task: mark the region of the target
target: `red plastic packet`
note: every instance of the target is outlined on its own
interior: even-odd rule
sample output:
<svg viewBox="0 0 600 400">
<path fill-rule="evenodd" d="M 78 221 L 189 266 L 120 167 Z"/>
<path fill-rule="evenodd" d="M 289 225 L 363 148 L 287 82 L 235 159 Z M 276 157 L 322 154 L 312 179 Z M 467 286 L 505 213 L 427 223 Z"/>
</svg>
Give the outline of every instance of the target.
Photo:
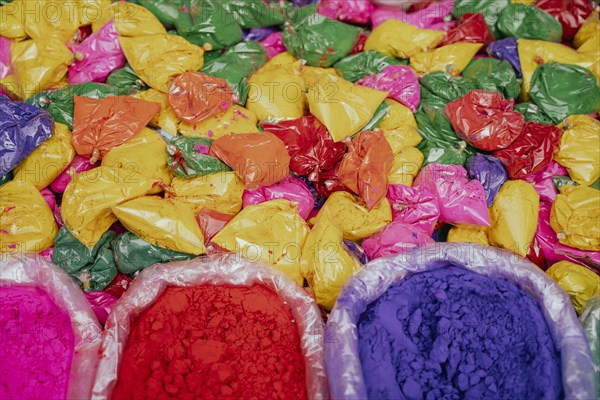
<svg viewBox="0 0 600 400">
<path fill-rule="evenodd" d="M 330 196 L 333 192 L 340 191 L 350 191 L 341 181 L 339 177 L 339 171 L 341 164 L 341 160 L 330 170 L 324 172 L 319 175 L 319 180 L 313 182 L 315 188 L 318 194 L 322 196 Z"/>
<path fill-rule="evenodd" d="M 364 31 L 361 31 L 357 37 L 357 39 L 356 43 L 354 47 L 349 54 L 350 55 L 357 54 L 364 51 L 364 47 L 367 39 L 368 37 L 368 33 Z"/>
<path fill-rule="evenodd" d="M 573 38 L 578 30 L 586 19 L 591 14 L 592 10 L 591 2 L 588 0 L 537 0 L 535 3 L 536 6 L 554 16 L 561 24 L 563 28 L 562 40 L 569 40 Z"/>
<path fill-rule="evenodd" d="M 449 30 L 448 30 L 446 38 L 439 44 L 439 47 L 458 42 L 483 43 L 486 45 L 494 41 L 494 36 L 485 22 L 484 16 L 480 13 L 476 13 L 472 14 L 468 13 L 462 16 L 458 21 L 456 26 Z"/>
<path fill-rule="evenodd" d="M 217 211 L 205 208 L 201 210 L 197 216 L 197 220 L 203 235 L 205 245 L 207 245 L 211 240 L 234 216 L 229 214 L 222 213 Z"/>
<path fill-rule="evenodd" d="M 116 297 L 120 298 L 125 291 L 129 288 L 133 280 L 128 276 L 122 273 L 118 273 L 111 283 L 104 289 L 104 292 Z"/>
</svg>

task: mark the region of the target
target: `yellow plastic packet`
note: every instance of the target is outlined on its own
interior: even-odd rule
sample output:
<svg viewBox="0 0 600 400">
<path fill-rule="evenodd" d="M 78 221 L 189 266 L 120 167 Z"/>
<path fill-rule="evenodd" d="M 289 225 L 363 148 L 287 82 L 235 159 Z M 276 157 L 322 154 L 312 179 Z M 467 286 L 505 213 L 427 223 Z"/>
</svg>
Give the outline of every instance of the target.
<svg viewBox="0 0 600 400">
<path fill-rule="evenodd" d="M 597 79 L 600 79 L 600 58 L 593 54 L 584 54 L 559 43 L 549 42 L 545 41 L 518 39 L 518 52 L 523 76 L 521 97 L 523 101 L 528 101 L 532 77 L 538 66 L 542 63 L 554 62 L 572 65 L 577 65 L 590 70 L 595 75 Z"/>
<path fill-rule="evenodd" d="M 11 51 L 12 71 L 14 75 L 5 78 L 1 81 L 8 90 L 14 93 L 21 99 L 25 99 L 36 93 L 52 86 L 60 81 L 66 75 L 69 66 L 73 60 L 73 55 L 65 45 L 58 39 L 49 37 L 36 40 L 29 40 L 11 43 Z M 15 86 L 11 85 L 12 82 Z"/>
<path fill-rule="evenodd" d="M 54 218 L 53 213 L 41 194 L 30 182 L 22 181 L 12 181 L 0 187 L 0 252 L 18 252 L 25 251 L 38 253 L 52 246 L 58 231 Z"/>
<path fill-rule="evenodd" d="M 417 124 L 413 114 L 409 108 L 398 102 L 392 99 L 386 99 L 385 103 L 389 105 L 390 109 L 377 128 L 383 130 L 386 138 L 394 154 L 403 147 L 416 146 L 420 143 L 422 139 L 417 130 Z"/>
<path fill-rule="evenodd" d="M 376 27 L 369 36 L 365 44 L 365 51 L 374 50 L 378 51 L 391 57 L 400 58 L 409 58 L 418 53 L 434 49 L 444 38 L 446 34 L 442 31 L 420 29 L 407 23 L 402 22 L 398 20 L 391 19 Z"/>
<path fill-rule="evenodd" d="M 328 216 L 324 216 L 312 229 L 308 235 L 302 251 L 301 262 L 302 275 L 305 277 L 313 292 L 319 305 L 327 310 L 331 310 L 343 286 L 352 274 L 362 269 L 362 265 L 344 248 L 342 231 L 330 220 Z"/>
<path fill-rule="evenodd" d="M 313 85 L 308 88 L 308 102 L 311 113 L 322 123 L 326 126 L 335 142 L 341 141 L 359 132 L 372 118 L 379 105 L 384 101 L 388 93 L 357 85 L 341 78 L 336 77 L 330 74 L 322 74 Z"/>
<path fill-rule="evenodd" d="M 143 196 L 111 207 L 113 213 L 124 226 L 130 231 L 147 242 L 162 248 L 194 255 L 200 255 L 206 252 L 203 235 L 190 207 L 172 199 L 166 199 L 156 196 Z"/>
<path fill-rule="evenodd" d="M 269 61 L 249 78 L 249 91 L 246 108 L 255 114 L 259 121 L 270 119 L 296 119 L 303 116 L 306 104 L 305 85 L 300 73 L 300 62 L 288 53 L 281 53 Z"/>
<path fill-rule="evenodd" d="M 16 5 L 7 4 L 7 5 L 0 7 L 0 29 L 1 35 L 9 39 L 15 40 L 19 41 L 27 38 L 27 34 L 25 30 L 25 26 L 21 20 L 17 17 L 18 9 Z"/>
<path fill-rule="evenodd" d="M 334 68 L 323 68 L 308 66 L 302 66 L 301 71 L 301 75 L 307 88 L 310 87 L 316 83 L 321 76 L 326 75 L 331 76 L 335 78 L 339 78 L 340 76 Z"/>
<path fill-rule="evenodd" d="M 78 0 L 78 7 L 80 24 L 83 26 L 85 25 L 89 25 L 96 21 L 100 21 L 102 19 L 101 14 L 104 10 L 108 9 L 112 2 L 111 0 Z"/>
<path fill-rule="evenodd" d="M 567 261 L 559 261 L 551 266 L 546 272 L 569 296 L 577 313 L 579 315 L 585 306 L 586 302 L 600 292 L 600 277 L 590 270 L 580 265 Z"/>
<path fill-rule="evenodd" d="M 254 133 L 259 132 L 257 127 L 258 123 L 258 117 L 251 111 L 238 105 L 233 105 L 222 113 L 208 118 L 194 125 L 190 125 L 184 122 L 180 123 L 178 128 L 180 133 L 185 136 L 197 136 L 206 138 L 216 140 L 230 133 Z"/>
<path fill-rule="evenodd" d="M 593 11 L 584 23 L 579 29 L 576 34 L 573 41 L 574 46 L 579 49 L 586 43 L 590 41 L 590 39 L 595 39 L 600 33 L 600 21 L 599 14 L 597 11 Z"/>
<path fill-rule="evenodd" d="M 394 153 L 394 160 L 392 165 L 392 169 L 388 178 L 388 184 L 402 184 L 406 186 L 412 186 L 413 180 L 419 172 L 424 160 L 424 155 L 415 147 L 404 147 Z"/>
<path fill-rule="evenodd" d="M 162 92 L 168 92 L 171 79 L 187 71 L 196 71 L 202 68 L 204 50 L 190 43 L 180 35 L 160 34 L 151 36 L 131 37 L 121 37 L 120 42 L 126 58 L 138 77 L 148 85 Z"/>
<path fill-rule="evenodd" d="M 176 135 L 178 131 L 178 125 L 180 120 L 171 107 L 168 100 L 168 95 L 155 89 L 151 88 L 150 89 L 138 92 L 132 96 L 136 98 L 153 102 L 160 104 L 161 108 L 160 112 L 151 120 L 149 124 L 154 127 L 161 128 L 174 135 Z"/>
<path fill-rule="evenodd" d="M 46 39 L 50 37 L 58 39 L 60 42 L 65 43 L 73 40 L 80 25 L 80 16 L 79 5 L 77 1 L 69 0 L 57 0 L 50 2 L 46 2 L 35 0 L 15 0 L 10 4 L 18 8 L 18 17 L 24 25 L 27 35 L 33 39 Z"/>
<path fill-rule="evenodd" d="M 563 244 L 583 250 L 591 250 L 596 251 L 600 250 L 600 200 L 600 191 L 596 189 L 584 186 L 575 186 L 567 185 L 560 188 L 560 192 L 552 206 L 550 221 L 551 226 L 557 234 L 557 238 Z"/>
<path fill-rule="evenodd" d="M 512 0 L 511 2 L 514 4 L 520 4 L 529 5 L 533 5 L 535 2 L 535 0 Z"/>
<path fill-rule="evenodd" d="M 533 240 L 538 225 L 539 197 L 532 184 L 519 180 L 505 182 L 499 191 L 489 211 L 491 226 L 488 236 L 491 245 L 511 250 L 522 256 L 526 256 Z"/>
<path fill-rule="evenodd" d="M 440 71 L 445 72 L 453 76 L 459 75 L 477 53 L 483 44 L 477 43 L 470 43 L 460 42 L 447 45 L 436 49 L 432 51 L 419 53 L 410 58 L 410 65 L 417 73 L 422 75 L 427 73 Z"/>
<path fill-rule="evenodd" d="M 137 197 L 145 195 L 153 190 L 156 182 L 137 172 L 102 166 L 75 175 L 64 192 L 61 213 L 65 225 L 76 238 L 91 250 L 101 237 L 117 219 L 111 211 L 111 207 Z"/>
<path fill-rule="evenodd" d="M 558 151 L 554 156 L 554 160 L 565 167 L 568 171 L 571 178 L 580 185 L 590 186 L 600 178 L 600 121 L 589 116 L 585 115 L 571 115 L 558 128 L 563 129 L 563 133 L 560 139 L 560 146 Z"/>
<path fill-rule="evenodd" d="M 66 125 L 56 122 L 54 125 L 53 135 L 38 147 L 21 163 L 13 170 L 15 180 L 31 182 L 39 191 L 52 183 L 69 165 L 75 155 L 75 151 L 71 143 L 71 133 Z"/>
<path fill-rule="evenodd" d="M 95 32 L 99 30 L 113 18 L 115 28 L 121 36 L 130 37 L 166 34 L 166 30 L 157 18 L 146 8 L 130 2 L 126 2 L 118 1 L 108 5 L 103 2 L 104 8 L 100 11 L 99 18 L 92 22 L 92 30 Z M 156 49 L 155 51 L 164 51 Z"/>
<path fill-rule="evenodd" d="M 102 166 L 113 169 L 121 169 L 127 171 L 132 171 L 143 175 L 154 182 L 159 182 L 150 193 L 160 193 L 165 185 L 170 185 L 172 176 L 168 168 L 168 160 L 166 152 L 166 143 L 157 133 L 145 127 L 142 131 L 123 144 L 113 148 L 102 158 Z"/>
<path fill-rule="evenodd" d="M 359 197 L 347 192 L 338 191 L 331 194 L 319 212 L 317 216 L 309 221 L 314 225 L 318 224 L 321 218 L 327 218 L 337 224 L 342 231 L 345 240 L 358 241 L 377 233 L 388 224 L 392 221 L 391 206 L 387 198 L 383 198 L 376 207 L 369 212 L 365 202 Z"/>
<path fill-rule="evenodd" d="M 488 238 L 488 232 L 490 227 L 474 225 L 462 225 L 460 226 L 453 226 L 448 233 L 447 242 L 469 243 L 473 243 L 480 244 L 486 246 L 490 245 Z"/>
<path fill-rule="evenodd" d="M 285 274 L 299 284 L 303 285 L 303 278 L 300 268 L 301 251 L 310 228 L 298 212 L 297 205 L 283 199 L 278 199 L 246 207 L 229 222 L 211 241 L 217 245 L 229 251 L 238 253 L 243 257 L 252 261 L 266 263 Z"/>
<path fill-rule="evenodd" d="M 228 214 L 235 214 L 241 210 L 243 203 L 242 198 L 244 191 L 244 182 L 239 178 L 235 172 L 227 171 L 198 177 L 190 179 L 173 178 L 167 197 L 174 198 L 191 206 L 196 214 L 205 208 Z"/>
</svg>

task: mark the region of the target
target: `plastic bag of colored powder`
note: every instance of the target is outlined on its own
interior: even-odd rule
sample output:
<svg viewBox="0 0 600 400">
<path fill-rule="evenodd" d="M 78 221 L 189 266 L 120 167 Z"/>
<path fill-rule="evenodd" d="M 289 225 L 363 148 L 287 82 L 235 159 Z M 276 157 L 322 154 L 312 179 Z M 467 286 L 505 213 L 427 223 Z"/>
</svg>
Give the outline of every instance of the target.
<svg viewBox="0 0 600 400">
<path fill-rule="evenodd" d="M 259 131 L 257 127 L 258 119 L 256 115 L 251 111 L 236 104 L 222 112 L 217 114 L 201 122 L 192 125 L 182 122 L 178 125 L 177 130 L 184 136 L 197 136 L 208 139 L 216 140 L 230 133 L 255 133 Z"/>
<path fill-rule="evenodd" d="M 69 276 L 38 255 L 4 254 L 0 278 L 0 305 L 3 310 L 1 320 L 4 331 L 1 342 L 0 359 L 12 361 L 0 363 L 0 374 L 3 384 L 0 391 L 1 398 L 21 399 L 28 398 L 78 399 L 90 398 L 98 356 L 101 334 L 101 328 L 82 292 Z"/>
<path fill-rule="evenodd" d="M 487 48 L 487 52 L 492 56 L 500 60 L 509 62 L 515 71 L 516 77 L 520 79 L 522 76 L 521 67 L 517 45 L 517 38 L 513 37 L 510 37 L 490 43 Z"/>
<path fill-rule="evenodd" d="M 119 2 L 113 3 L 107 2 L 93 7 L 94 11 L 98 12 L 97 17 L 90 11 L 88 15 L 94 17 L 92 24 L 93 31 L 97 32 L 111 20 L 114 20 L 115 27 L 119 33 L 121 37 L 140 37 L 155 36 L 165 34 L 166 30 L 157 18 L 147 9 L 137 4 L 128 2 Z"/>
<path fill-rule="evenodd" d="M 283 24 L 284 17 L 289 9 L 285 3 L 281 4 L 275 3 L 267 3 L 260 1 L 232 0 L 226 0 L 221 3 L 226 12 L 230 14 L 243 29 L 264 27 Z M 217 27 L 219 27 L 221 20 L 217 19 Z"/>
<path fill-rule="evenodd" d="M 0 59 L 0 78 L 4 78 L 10 74 L 11 66 L 11 62 L 10 51 L 11 41 L 4 36 L 0 36 L 0 48 L 1 52 Z"/>
<path fill-rule="evenodd" d="M 445 33 L 432 30 L 420 29 L 410 24 L 395 20 L 388 20 L 375 28 L 365 43 L 365 51 L 374 50 L 378 51 L 390 57 L 399 58 L 409 58 L 418 53 L 434 49 L 445 37 Z"/>
<path fill-rule="evenodd" d="M 411 3 L 419 3 L 419 7 L 415 7 L 411 10 L 406 10 L 406 6 L 400 8 L 394 1 L 384 0 L 373 0 L 372 2 L 380 6 L 374 10 L 371 20 L 372 20 L 373 29 L 390 19 L 396 19 L 422 29 L 445 30 L 453 24 L 446 22 L 452 11 L 454 0 L 444 0 L 431 2 L 411 1 L 400 1 L 401 5 L 408 5 Z"/>
<path fill-rule="evenodd" d="M 314 206 L 314 200 L 309 188 L 301 179 L 290 176 L 279 183 L 271 186 L 262 186 L 255 190 L 245 190 L 243 196 L 243 203 L 244 207 L 280 198 L 285 199 L 293 203 L 297 204 L 299 213 L 302 218 L 307 219 Z"/>
<path fill-rule="evenodd" d="M 166 146 L 166 154 L 168 157 L 168 164 L 170 172 L 178 177 L 187 179 L 219 172 L 232 170 L 227 165 L 209 154 L 213 140 L 196 137 L 178 137 Z"/>
<path fill-rule="evenodd" d="M 421 229 L 431 236 L 437 223 L 440 213 L 438 203 L 436 197 L 426 188 L 422 186 L 416 187 L 410 187 L 400 184 L 388 185 L 387 197 L 391 205 L 392 210 L 393 220 L 399 222 L 421 228 Z"/>
<path fill-rule="evenodd" d="M 71 162 L 64 170 L 49 186 L 52 191 L 59 194 L 64 192 L 68 184 L 71 182 L 72 178 L 70 174 L 73 173 L 77 174 L 92 169 L 93 167 L 90 163 L 88 158 L 83 157 L 76 154 Z"/>
<path fill-rule="evenodd" d="M 559 22 L 554 19 L 551 15 L 536 6 L 530 6 L 522 4 L 509 4 L 500 14 L 496 27 L 504 36 L 556 42 L 560 42 L 562 34 L 562 28 Z"/>
<path fill-rule="evenodd" d="M 485 246 L 489 246 L 490 244 L 488 238 L 489 227 L 485 227 L 473 225 L 463 225 L 461 226 L 454 226 L 448 231 L 447 236 L 447 242 L 466 243 L 472 243 L 479 244 Z"/>
<path fill-rule="evenodd" d="M 576 115 L 566 118 L 562 125 L 563 133 L 561 137 L 558 152 L 554 155 L 554 160 L 565 167 L 573 180 L 582 185 L 590 185 L 596 182 L 600 176 L 600 152 L 597 151 L 597 145 L 600 141 L 600 123 L 598 120 L 585 115 Z"/>
<path fill-rule="evenodd" d="M 397 65 L 388 66 L 376 75 L 372 75 L 366 76 L 359 80 L 356 84 L 363 86 L 382 91 L 389 92 L 388 97 L 393 99 L 407 106 L 413 112 L 415 113 L 420 101 L 420 91 L 418 78 L 409 66 Z"/>
<path fill-rule="evenodd" d="M 553 180 L 554 178 L 568 175 L 567 170 L 559 164 L 553 161 L 551 161 L 545 168 L 532 175 L 525 176 L 522 180 L 533 184 L 534 188 L 540 196 L 540 200 L 545 202 L 552 203 L 556 199 L 557 191 Z"/>
<path fill-rule="evenodd" d="M 192 394 L 211 393 L 218 397 L 226 396 L 243 397 L 280 395 L 284 397 L 315 400 L 329 398 L 323 360 L 323 325 L 320 313 L 313 300 L 304 290 L 282 275 L 262 266 L 241 259 L 235 255 L 215 255 L 189 261 L 167 264 L 158 264 L 142 271 L 109 316 L 102 346 L 106 355 L 100 360 L 93 391 L 94 398 L 107 399 L 112 397 L 129 398 L 136 393 L 158 393 L 149 372 L 152 361 L 161 364 L 168 362 L 161 353 L 165 345 L 183 350 L 174 352 L 173 363 L 181 364 L 189 351 L 193 365 L 189 371 L 186 366 L 170 377 L 166 365 L 160 366 L 165 375 L 158 379 L 172 382 L 173 375 L 184 374 L 183 384 L 175 396 L 191 390 Z M 155 331 L 155 342 L 149 341 L 149 335 L 135 336 L 135 341 L 127 341 L 128 336 L 139 335 L 143 323 L 153 316 L 163 321 L 163 330 Z M 217 304 L 200 293 L 216 295 L 224 290 L 232 293 L 233 299 Z M 194 329 L 170 326 L 184 320 L 193 322 Z M 183 334 L 191 340 L 185 345 L 174 335 Z M 132 355 L 133 347 L 143 351 L 142 358 Z M 236 330 L 222 330 L 223 324 L 236 325 Z M 274 344 L 286 351 L 277 354 Z M 256 341 L 247 341 L 251 335 L 257 335 Z M 276 309 L 278 316 L 276 320 L 270 319 Z M 143 364 L 147 372 L 136 369 Z M 284 334 L 281 323 L 288 327 Z M 189 336 L 203 333 L 206 337 Z M 138 384 L 130 386 L 134 379 Z M 176 334 L 169 333 L 174 327 Z"/>
<path fill-rule="evenodd" d="M 565 40 L 569 40 L 573 38 L 579 28 L 592 11 L 592 3 L 586 0 L 536 0 L 535 6 L 551 14 L 562 26 L 563 32 L 561 37 Z"/>
<path fill-rule="evenodd" d="M 398 393 L 408 392 L 411 396 L 420 391 L 417 381 L 401 384 L 397 383 L 393 364 L 388 355 L 394 348 L 378 346 L 382 358 L 378 362 L 379 368 L 366 370 L 360 361 L 365 355 L 359 353 L 359 333 L 357 328 L 368 305 L 380 298 L 391 286 L 416 273 L 435 270 L 441 267 L 459 267 L 486 276 L 504 280 L 526 290 L 532 301 L 539 304 L 538 316 L 552 347 L 561 349 L 560 356 L 555 352 L 561 376 L 558 381 L 550 370 L 543 373 L 540 369 L 529 370 L 533 381 L 538 382 L 543 377 L 549 388 L 554 387 L 556 397 L 561 394 L 561 385 L 566 398 L 593 398 L 595 394 L 593 361 L 583 330 L 567 296 L 546 274 L 534 265 L 505 251 L 477 245 L 448 243 L 426 246 L 415 253 L 377 260 L 369 264 L 360 272 L 349 279 L 327 321 L 326 334 L 335 334 L 336 340 L 325 342 L 325 361 L 333 398 L 367 398 L 368 388 L 364 376 L 369 374 L 387 387 L 396 387 L 397 392 L 390 394 L 394 398 L 399 398 Z M 468 358 L 475 364 L 476 354 L 451 351 L 451 343 L 444 342 L 444 347 L 428 342 L 434 358 L 440 348 L 440 357 L 433 362 L 441 368 L 448 368 Z M 402 327 L 389 318 L 388 332 L 402 332 L 406 335 L 416 332 L 425 321 L 416 315 L 410 317 L 410 325 Z M 404 319 L 415 312 L 399 307 L 383 315 L 397 315 Z M 451 318 L 442 318 L 440 329 L 445 331 L 454 326 Z M 399 342 L 411 348 L 413 353 L 419 353 L 419 344 L 408 340 Z M 446 302 L 443 296 L 448 286 L 441 286 L 435 289 L 441 302 Z M 465 382 L 462 377 L 460 387 L 465 389 L 477 387 L 475 383 Z M 405 374 L 413 368 L 417 371 L 423 371 L 424 365 L 415 363 Z M 487 330 L 491 325 L 474 320 L 476 324 Z M 478 386 L 485 391 L 489 386 L 485 384 Z M 467 314 L 465 318 L 478 318 Z M 480 378 L 485 382 L 486 374 Z M 482 336 L 487 337 L 483 331 Z"/>
<path fill-rule="evenodd" d="M 134 71 L 127 62 L 124 67 L 116 70 L 110 73 L 107 78 L 106 81 L 107 84 L 113 86 L 122 90 L 125 94 L 129 94 L 148 89 L 148 86 L 136 75 Z"/>
<path fill-rule="evenodd" d="M 471 179 L 476 179 L 480 182 L 484 188 L 487 206 L 490 207 L 502 185 L 508 180 L 508 175 L 502 163 L 497 159 L 492 156 L 478 154 L 470 158 L 465 166 Z"/>
<path fill-rule="evenodd" d="M 537 122 L 543 124 L 552 125 L 553 123 L 552 119 L 548 116 L 535 104 L 526 102 L 514 105 L 514 109 L 519 112 L 524 116 L 526 122 Z"/>
<path fill-rule="evenodd" d="M 345 22 L 364 25 L 370 22 L 372 13 L 375 8 L 373 4 L 368 0 L 324 0 L 319 3 L 318 13 L 332 19 L 336 19 Z"/>
<path fill-rule="evenodd" d="M 456 43 L 460 42 L 489 44 L 490 42 L 494 41 L 494 36 L 491 32 L 486 24 L 483 14 L 479 13 L 471 14 L 467 13 L 460 17 L 455 26 L 448 30 L 446 37 L 440 44 L 440 46 L 444 46 L 448 44 Z"/>
<path fill-rule="evenodd" d="M 592 250 L 596 251 L 600 250 L 600 226 L 596 223 L 600 217 L 600 190 L 583 186 L 562 186 L 552 206 L 550 222 L 552 227 L 557 234 L 559 241 L 564 244 L 570 246 L 583 250 Z"/>
<path fill-rule="evenodd" d="M 511 3 L 510 0 L 456 0 L 454 3 L 454 7 L 452 13 L 453 17 L 458 18 L 467 13 L 482 13 L 489 28 L 496 37 L 500 36 L 500 33 L 496 25 L 499 19 L 501 12 Z"/>
<path fill-rule="evenodd" d="M 589 269 L 583 266 L 567 261 L 560 261 L 549 268 L 546 273 L 561 286 L 570 297 L 577 314 L 581 314 L 582 310 L 588 300 L 600 293 L 600 276 L 596 274 Z"/>
<path fill-rule="evenodd" d="M 491 58 L 478 58 L 471 61 L 463 71 L 462 75 L 463 77 L 472 79 L 475 83 L 478 89 L 485 90 L 489 92 L 497 91 L 503 96 L 508 99 L 514 99 L 518 97 L 520 93 L 521 87 L 513 68 L 507 61 L 501 61 Z"/>
<path fill-rule="evenodd" d="M 281 32 L 277 32 L 270 35 L 265 39 L 261 43 L 262 46 L 266 51 L 269 58 L 273 58 L 279 54 L 285 52 L 286 50 L 285 46 L 283 42 L 282 34 Z"/>
<path fill-rule="evenodd" d="M 222 230 L 225 226 L 233 217 L 233 215 L 228 214 L 212 210 L 213 209 L 202 209 L 197 216 L 197 220 L 204 237 L 205 244 L 209 253 L 211 252 L 211 246 L 210 242 L 215 235 Z"/>
<path fill-rule="evenodd" d="M 109 314 L 117 300 L 115 296 L 105 292 L 100 291 L 98 292 L 84 292 L 85 296 L 88 302 L 100 324 L 103 327 L 105 324 Z"/>
<path fill-rule="evenodd" d="M 362 242 L 362 246 L 366 254 L 370 260 L 401 253 L 409 253 L 422 246 L 434 242 L 428 233 L 416 226 L 397 221 L 393 221 L 378 233 L 366 239 Z"/>
<path fill-rule="evenodd" d="M 586 303 L 586 305 L 580 317 L 581 322 L 587 337 L 595 361 L 596 371 L 596 380 L 600 379 L 600 295 L 596 295 Z"/>
<path fill-rule="evenodd" d="M 479 43 L 468 43 L 460 42 L 440 47 L 431 51 L 418 53 L 410 57 L 410 66 L 419 74 L 424 74 L 432 72 L 446 72 L 453 76 L 459 75 L 483 45 Z"/>
<path fill-rule="evenodd" d="M 389 57 L 377 51 L 366 51 L 348 56 L 337 62 L 334 67 L 339 74 L 345 79 L 354 83 L 366 76 L 371 75 L 375 75 L 381 72 L 389 66 L 405 64 L 406 62 Z"/>
<path fill-rule="evenodd" d="M 472 90 L 477 89 L 476 83 L 470 79 L 466 79 L 462 77 L 454 77 L 444 72 L 433 72 L 420 77 L 421 91 L 421 103 L 435 109 L 443 108 L 447 103 L 463 97 Z"/>
</svg>

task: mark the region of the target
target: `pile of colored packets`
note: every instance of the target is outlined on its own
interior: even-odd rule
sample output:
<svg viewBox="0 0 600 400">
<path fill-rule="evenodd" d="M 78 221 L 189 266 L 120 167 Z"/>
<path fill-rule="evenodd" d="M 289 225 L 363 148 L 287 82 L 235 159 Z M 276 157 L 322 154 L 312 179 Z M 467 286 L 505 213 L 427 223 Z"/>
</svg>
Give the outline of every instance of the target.
<svg viewBox="0 0 600 400">
<path fill-rule="evenodd" d="M 586 329 L 598 364 L 600 285 L 600 7 L 590 0 L 447 0 L 425 1 L 373 0 L 58 0 L 0 0 L 0 254 L 36 253 L 65 272 L 80 287 L 101 325 L 138 275 L 151 265 L 230 253 L 282 273 L 308 292 L 327 318 L 346 282 L 370 261 L 387 256 L 415 254 L 440 242 L 471 243 L 504 249 L 537 265 L 569 295 L 574 309 L 593 329 Z M 542 363 L 550 368 L 538 387 L 549 398 L 559 398 L 564 389 L 551 386 L 561 368 L 538 305 L 513 285 L 471 278 L 472 271 L 444 272 L 397 284 L 366 311 L 358 331 L 375 341 L 379 314 L 391 301 L 431 302 L 421 288 L 442 284 L 463 300 L 462 280 L 484 288 L 473 292 L 499 291 L 523 306 L 528 331 L 538 329 L 540 346 L 549 346 Z M 234 299 L 224 307 L 240 321 L 254 318 L 235 298 L 272 295 L 257 286 L 238 293 L 234 287 L 205 285 L 180 292 L 170 288 L 130 330 L 138 346 L 163 317 L 150 313 L 181 308 L 178 298 Z M 56 336 L 62 337 L 54 352 L 68 355 L 79 336 L 56 333 L 67 330 L 69 314 L 36 286 L 1 293 L 0 314 L 21 304 Z M 286 377 L 274 398 L 313 398 L 302 386 L 304 372 L 297 338 L 290 338 L 288 357 Z M 376 387 L 386 381 L 373 374 L 368 397 L 436 398 L 453 390 L 433 385 L 428 393 L 411 377 L 401 385 L 402 393 Z M 270 386 L 264 382 L 233 388 L 207 375 L 200 379 L 203 398 L 249 395 L 252 388 Z M 494 397 L 461 374 L 455 384 L 457 396 Z M 264 315 L 283 313 L 273 332 L 285 333 L 294 321 L 288 309 L 275 301 Z M 182 319 L 187 325 L 218 316 L 220 307 L 208 309 L 196 305 Z M 138 398 L 129 382 L 137 379 L 133 366 L 115 388 L 115 398 Z M 186 398 L 149 385 L 144 398 Z M 132 364 L 141 350 L 131 345 L 124 353 L 125 364 Z M 233 348 L 251 331 L 240 330 L 227 346 Z M 65 399 L 65 382 L 56 381 L 54 391 Z M 532 395 L 513 388 L 503 396 Z M 43 322 L 42 313 L 56 314 L 50 323 Z M 57 360 L 65 371 L 71 361 Z M 498 335 L 510 335 L 510 323 Z M 519 346 L 519 335 L 506 348 Z M 423 307 L 424 318 L 435 312 Z"/>
</svg>

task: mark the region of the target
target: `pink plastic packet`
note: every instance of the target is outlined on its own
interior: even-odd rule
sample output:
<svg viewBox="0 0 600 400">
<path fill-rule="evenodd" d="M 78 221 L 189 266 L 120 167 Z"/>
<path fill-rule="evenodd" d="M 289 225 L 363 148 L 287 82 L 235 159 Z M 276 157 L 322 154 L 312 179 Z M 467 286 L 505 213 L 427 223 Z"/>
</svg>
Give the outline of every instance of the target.
<svg viewBox="0 0 600 400">
<path fill-rule="evenodd" d="M 322 0 L 318 9 L 318 13 L 332 19 L 336 19 L 345 22 L 364 25 L 369 23 L 373 10 L 374 12 L 375 6 L 368 0 Z"/>
<path fill-rule="evenodd" d="M 275 32 L 262 41 L 261 43 L 270 58 L 272 58 L 281 53 L 287 51 L 283 43 L 282 34 L 281 32 Z"/>
<path fill-rule="evenodd" d="M 417 187 L 410 187 L 399 184 L 388 185 L 387 197 L 391 205 L 392 210 L 393 220 L 397 222 L 402 222 L 420 228 L 428 234 L 432 234 L 439 218 L 440 212 L 437 200 L 433 193 L 423 186 Z"/>
<path fill-rule="evenodd" d="M 75 173 L 79 173 L 90 170 L 94 167 L 90 163 L 89 159 L 79 155 L 75 155 L 74 159 L 72 161 L 69 165 L 49 186 L 52 191 L 59 194 L 64 192 L 67 186 L 70 182 L 72 178 L 68 171 L 74 170 Z"/>
<path fill-rule="evenodd" d="M 383 71 L 375 75 L 366 76 L 359 80 L 356 84 L 389 93 L 388 97 L 397 101 L 408 107 L 414 113 L 416 111 L 420 101 L 420 87 L 418 77 L 410 67 L 402 65 L 391 65 L 386 67 Z"/>
<path fill-rule="evenodd" d="M 53 252 L 54 250 L 54 246 L 51 247 L 46 249 L 40 252 L 39 255 L 41 256 L 48 261 L 52 261 Z"/>
<path fill-rule="evenodd" d="M 469 180 L 466 169 L 458 165 L 446 165 L 431 163 L 422 169 L 413 183 L 413 187 L 423 186 L 436 196 L 440 209 L 440 220 L 452 224 L 469 224 L 485 226 L 490 226 L 489 214 L 486 204 L 484 188 L 478 180 Z"/>
<path fill-rule="evenodd" d="M 101 291 L 99 292 L 83 292 L 92 309 L 94 313 L 98 319 L 101 325 L 104 326 L 110 312 L 117 301 L 117 297 L 107 293 Z"/>
<path fill-rule="evenodd" d="M 454 0 L 442 0 L 444 1 L 434 2 L 427 7 L 412 13 L 408 13 L 399 9 L 387 7 L 378 8 L 373 11 L 371 19 L 373 27 L 374 28 L 386 21 L 390 19 L 396 19 L 422 29 L 441 30 L 446 31 L 455 24 L 450 21 L 451 17 L 450 15 L 454 5 Z"/>
<path fill-rule="evenodd" d="M 243 197 L 243 207 L 281 198 L 285 199 L 298 205 L 298 210 L 301 217 L 307 219 L 314 206 L 314 199 L 308 186 L 299 178 L 289 176 L 282 181 L 276 184 L 269 186 L 262 186 L 255 190 L 245 190 Z"/>
<path fill-rule="evenodd" d="M 551 161 L 549 165 L 536 173 L 524 177 L 523 180 L 533 184 L 535 190 L 540 196 L 540 200 L 543 202 L 553 203 L 555 200 L 557 195 L 557 191 L 552 178 L 556 176 L 564 176 L 568 175 L 567 170 L 562 166 L 554 161 Z"/>
<path fill-rule="evenodd" d="M 57 205 L 55 195 L 47 188 L 43 188 L 40 192 L 53 213 L 54 219 L 60 229 L 64 224 L 61 214 L 60 207 Z"/>
<path fill-rule="evenodd" d="M 0 36 L 0 78 L 4 78 L 10 74 L 11 66 L 11 41 L 4 37 Z"/>
<path fill-rule="evenodd" d="M 75 55 L 75 60 L 69 68 L 68 75 L 68 82 L 74 84 L 88 82 L 105 82 L 107 77 L 111 72 L 124 66 L 125 64 L 125 58 L 119 40 L 119 35 L 112 20 L 105 25 L 105 26 L 78 45 L 73 46 L 72 51 Z"/>
<path fill-rule="evenodd" d="M 394 221 L 378 233 L 366 239 L 362 243 L 362 247 L 370 260 L 390 255 L 409 253 L 415 249 L 426 244 L 434 243 L 434 240 L 424 231 L 419 227 L 403 223 L 404 222 Z"/>
</svg>

